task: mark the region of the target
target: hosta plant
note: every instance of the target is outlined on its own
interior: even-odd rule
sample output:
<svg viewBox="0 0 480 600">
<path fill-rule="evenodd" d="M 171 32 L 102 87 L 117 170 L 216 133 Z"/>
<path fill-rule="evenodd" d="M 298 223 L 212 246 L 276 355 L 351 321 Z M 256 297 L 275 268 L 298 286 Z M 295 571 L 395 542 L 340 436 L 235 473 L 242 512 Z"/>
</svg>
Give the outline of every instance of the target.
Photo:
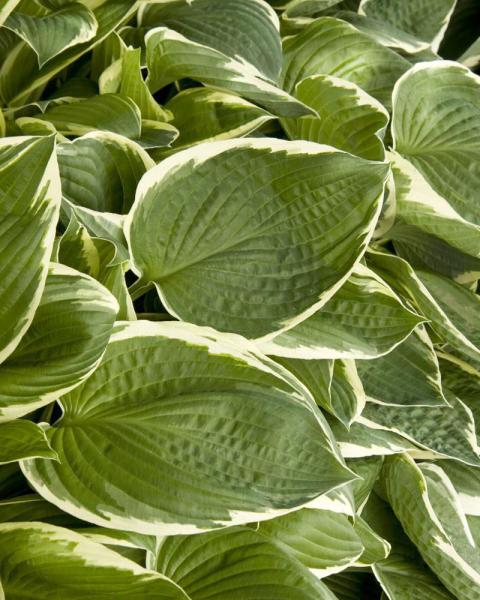
<svg viewBox="0 0 480 600">
<path fill-rule="evenodd" d="M 0 14 L 0 599 L 13 600 L 364 600 L 480 600 L 480 298 L 478 294 L 480 275 L 480 4 L 474 0 L 2 0 Z"/>
</svg>

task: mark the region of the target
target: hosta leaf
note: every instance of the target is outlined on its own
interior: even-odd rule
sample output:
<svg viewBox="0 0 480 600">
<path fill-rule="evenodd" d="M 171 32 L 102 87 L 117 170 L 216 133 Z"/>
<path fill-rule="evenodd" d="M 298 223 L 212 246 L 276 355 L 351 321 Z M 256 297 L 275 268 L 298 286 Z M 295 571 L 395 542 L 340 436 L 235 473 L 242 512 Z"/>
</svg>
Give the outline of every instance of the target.
<svg viewBox="0 0 480 600">
<path fill-rule="evenodd" d="M 116 299 L 119 305 L 117 320 L 136 320 L 134 308 L 126 284 L 124 274 L 126 268 L 123 263 L 117 264 L 115 260 L 116 252 L 114 244 L 110 241 L 91 237 L 85 227 L 79 224 L 76 218 L 73 214 L 70 222 L 58 245 L 58 261 L 96 279 L 110 291 Z"/>
<path fill-rule="evenodd" d="M 456 4 L 456 0 L 363 0 L 360 5 L 360 12 L 393 26 L 410 34 L 419 39 L 431 43 L 433 50 L 437 51 Z"/>
<path fill-rule="evenodd" d="M 127 219 L 126 231 L 135 271 L 141 277 L 140 282 L 154 281 L 164 304 L 171 313 L 182 319 L 255 338 L 291 327 L 326 302 L 344 281 L 362 254 L 371 235 L 380 208 L 379 203 L 388 166 L 380 163 L 371 163 L 320 145 L 272 140 L 246 139 L 200 145 L 172 156 L 150 171 L 140 182 L 134 206 Z"/>
<path fill-rule="evenodd" d="M 386 596 L 389 600 L 416 600 L 423 598 L 430 600 L 454 600 L 454 596 L 449 593 L 447 589 L 443 587 L 436 577 L 424 566 L 404 557 L 396 555 L 384 561 L 380 562 L 373 565 L 373 571 L 385 592 Z"/>
<path fill-rule="evenodd" d="M 291 0 L 286 3 L 285 10 L 285 16 L 292 17 L 312 16 L 336 5 L 342 1 L 340 0 Z"/>
<path fill-rule="evenodd" d="M 38 57 L 28 44 L 20 41 L 15 48 L 15 52 L 11 54 L 9 60 L 0 67 L 0 97 L 4 103 L 10 106 L 20 106 L 33 99 L 37 99 L 44 85 L 57 73 L 84 54 L 110 34 L 119 25 L 133 15 L 137 8 L 137 3 L 130 0 L 100 0 L 93 9 L 93 13 L 98 26 L 95 37 L 88 41 L 69 48 L 53 58 L 39 70 L 38 63 Z"/>
<path fill-rule="evenodd" d="M 397 254 L 408 261 L 412 267 L 435 272 L 444 275 L 464 284 L 469 284 L 480 278 L 480 259 L 464 253 L 451 246 L 438 237 L 426 233 L 414 226 L 404 225 L 399 222 L 389 231 L 389 235 L 392 239 L 394 248 Z"/>
<path fill-rule="evenodd" d="M 82 382 L 96 367 L 106 347 L 118 309 L 118 304 L 110 293 L 93 279 L 62 265 L 51 265 L 42 297 L 31 325 L 15 350 L 0 367 L 0 422 L 24 415 L 50 402 Z"/>
<path fill-rule="evenodd" d="M 158 27 L 149 31 L 146 37 L 146 56 L 149 73 L 147 83 L 151 91 L 155 92 L 176 80 L 189 77 L 216 88 L 224 89 L 260 105 L 275 115 L 295 117 L 313 113 L 310 109 L 263 77 L 261 73 L 253 66 L 232 58 L 213 48 L 192 41 L 176 31 L 163 27 Z"/>
<path fill-rule="evenodd" d="M 389 502 L 407 534 L 417 547 L 426 562 L 444 584 L 455 596 L 464 600 L 477 600 L 480 596 L 480 554 L 474 543 L 464 515 L 459 506 L 458 499 L 448 479 L 434 465 L 428 465 L 418 468 L 410 458 L 404 456 L 388 457 L 384 470 L 384 482 Z"/>
<path fill-rule="evenodd" d="M 214 49 L 239 62 L 252 65 L 267 79 L 276 81 L 280 73 L 282 62 L 282 53 L 278 20 L 274 11 L 263 0 L 243 0 L 239 2 L 235 0 L 178 0 L 165 3 L 144 4 L 139 12 L 140 25 L 152 27 L 162 25 L 174 30 L 195 42 Z"/>
<path fill-rule="evenodd" d="M 256 530 L 285 552 L 295 558 L 320 579 L 342 570 L 353 563 L 362 555 L 364 548 L 359 534 L 345 515 L 323 510 L 307 509 L 302 509 L 289 514 L 261 523 Z M 335 540 L 334 545 L 331 538 Z"/>
<path fill-rule="evenodd" d="M 117 252 L 111 262 L 111 265 L 124 263 L 129 260 L 129 255 L 126 241 L 123 229 L 125 220 L 125 215 L 107 212 L 102 212 L 77 205 L 71 202 L 65 197 L 63 197 L 62 208 L 64 214 L 63 223 L 69 223 L 74 216 L 79 223 L 83 225 L 92 236 L 104 239 L 113 243 Z M 99 192 L 103 190 L 99 186 Z M 108 195 L 108 187 L 106 192 Z"/>
<path fill-rule="evenodd" d="M 293 91 L 297 83 L 313 75 L 329 75 L 353 82 L 384 105 L 389 105 L 391 92 L 395 82 L 410 66 L 407 60 L 380 44 L 345 21 L 329 17 L 323 17 L 316 20 L 299 34 L 286 40 L 284 46 L 285 57 L 282 80 L 287 91 Z"/>
<path fill-rule="evenodd" d="M 384 539 L 376 533 L 362 517 L 357 517 L 355 521 L 355 531 L 359 537 L 364 548 L 363 552 L 356 562 L 355 566 L 360 566 L 360 567 L 373 565 L 378 562 L 387 558 L 390 552 L 391 548 L 390 544 Z"/>
<path fill-rule="evenodd" d="M 354 360 L 308 360 L 284 358 L 275 359 L 294 374 L 309 389 L 318 405 L 336 417 L 347 427 L 363 410 L 365 399 L 362 386 L 357 374 Z"/>
<path fill-rule="evenodd" d="M 441 377 L 438 362 L 432 343 L 424 329 L 417 329 L 403 342 L 388 354 L 374 360 L 364 361 L 357 361 L 357 369 L 366 394 L 369 400 L 387 405 L 424 406 L 441 406 L 447 404 L 442 392 Z"/>
<path fill-rule="evenodd" d="M 32 321 L 36 309 L 40 301 L 47 274 L 48 262 L 52 250 L 61 197 L 60 182 L 54 151 L 54 137 L 0 138 L 0 204 L 1 208 L 0 249 L 4 268 L 0 282 L 0 362 L 8 357 L 14 350 Z"/>
<path fill-rule="evenodd" d="M 169 120 L 170 114 L 155 101 L 142 76 L 140 62 L 141 56 L 141 52 L 140 48 L 126 50 L 123 55 L 122 60 L 120 91 L 121 94 L 132 99 L 139 108 L 143 119 L 158 121 L 164 121 Z"/>
<path fill-rule="evenodd" d="M 136 140 L 144 149 L 156 149 L 162 147 L 170 146 L 173 141 L 178 137 L 179 132 L 174 126 L 169 123 L 144 119 L 142 122 L 141 137 Z"/>
<path fill-rule="evenodd" d="M 356 422 L 351 425 L 348 432 L 343 425 L 329 418 L 329 423 L 339 446 L 343 457 L 355 459 L 359 458 L 368 457 L 381 456 L 405 452 L 414 448 L 413 444 L 409 442 L 399 434 L 386 429 L 379 429 L 373 426 L 367 426 L 374 424 Z"/>
<path fill-rule="evenodd" d="M 423 319 L 405 307 L 390 287 L 371 270 L 359 263 L 346 282 L 321 309 L 294 327 L 275 337 L 270 341 L 258 343 L 263 352 L 270 355 L 307 359 L 348 358 L 366 359 L 381 356 L 389 352 L 402 342 Z"/>
<path fill-rule="evenodd" d="M 418 38 L 379 18 L 375 18 L 369 14 L 368 16 L 354 12 L 346 11 L 340 11 L 336 16 L 350 23 L 362 32 L 368 35 L 383 45 L 410 56 L 405 57 L 410 60 L 417 59 L 420 55 L 424 56 L 427 51 L 431 53 L 434 58 L 440 58 L 430 50 L 428 50 L 431 44 Z"/>
<path fill-rule="evenodd" d="M 356 420 L 363 410 L 366 399 L 362 383 L 358 375 L 355 361 L 351 359 L 338 359 L 334 361 L 334 368 L 332 381 L 330 390 L 332 411 L 335 416 L 348 428 L 352 422 Z"/>
<path fill-rule="evenodd" d="M 403 223 L 414 226 L 443 240 L 455 248 L 466 254 L 480 258 L 480 227 L 466 220 L 442 197 L 436 193 L 417 169 L 411 163 L 395 153 L 391 153 L 389 157 L 392 162 L 392 171 L 394 176 L 397 201 L 397 218 Z M 393 237 L 397 239 L 393 230 Z"/>
<path fill-rule="evenodd" d="M 85 523 L 63 512 L 54 505 L 46 501 L 37 494 L 30 493 L 0 501 L 0 523 L 13 522 L 40 521 L 59 526 L 70 527 L 82 527 Z"/>
<path fill-rule="evenodd" d="M 90 66 L 91 76 L 96 82 L 101 75 L 110 65 L 123 56 L 126 49 L 126 46 L 121 36 L 116 31 L 112 31 L 104 40 L 94 46 Z"/>
<path fill-rule="evenodd" d="M 75 600 L 80 600 L 87 597 L 93 600 L 103 600 L 108 597 L 123 598 L 131 600 L 180 600 L 189 598 L 173 582 L 159 574 L 142 568 L 133 562 L 73 531 L 47 524 L 31 522 L 32 523 L 0 523 L 0 578 L 7 598 L 21 598 L 34 597 L 39 600 L 52 598 L 52 589 L 58 596 Z"/>
<path fill-rule="evenodd" d="M 445 198 L 455 211 L 468 221 L 480 225 L 480 213 L 475 192 L 480 182 L 480 144 L 479 140 L 480 126 L 480 78 L 461 65 L 447 61 L 437 61 L 417 64 L 397 82 L 393 96 L 392 134 L 396 151 L 406 157 L 420 172 L 437 193 Z"/>
<path fill-rule="evenodd" d="M 461 285 L 445 277 L 424 271 L 417 271 L 418 277 L 437 301 L 439 305 L 450 321 L 454 324 L 455 328 L 461 332 L 474 344 L 476 348 L 480 348 L 480 333 L 476 325 L 477 321 L 480 316 L 480 300 L 479 296 Z"/>
<path fill-rule="evenodd" d="M 452 458 L 471 465 L 480 466 L 474 423 L 471 411 L 458 399 L 450 393 L 444 393 L 451 406 L 432 407 L 420 406 L 387 406 L 368 402 L 359 421 L 372 427 L 380 427 L 401 435 L 421 447 L 431 451 L 444 458 Z"/>
<path fill-rule="evenodd" d="M 334 414 L 331 399 L 331 387 L 334 370 L 334 360 L 308 360 L 278 357 L 274 359 L 286 368 L 298 378 L 310 391 L 318 406 Z"/>
<path fill-rule="evenodd" d="M 17 5 L 19 4 L 20 0 L 4 0 L 0 8 L 0 25 L 3 25 L 10 13 L 14 11 Z"/>
<path fill-rule="evenodd" d="M 120 94 L 104 94 L 99 96 L 95 96 L 78 102 L 71 102 L 54 106 L 46 110 L 42 115 L 37 115 L 39 119 L 52 123 L 61 134 L 79 136 L 97 130 L 113 132 L 137 140 L 141 135 L 141 115 L 138 106 L 129 98 Z"/>
<path fill-rule="evenodd" d="M 319 116 L 306 116 L 301 119 L 286 119 L 282 122 L 290 139 L 302 139 L 327 144 L 370 160 L 383 160 L 385 155 L 382 139 L 383 134 L 389 119 L 386 109 L 377 101 L 352 82 L 327 75 L 316 75 L 302 80 L 296 85 L 294 96 L 315 110 Z"/>
<path fill-rule="evenodd" d="M 128 212 L 133 203 L 137 184 L 144 173 L 155 164 L 138 145 L 131 141 L 113 133 L 100 131 L 90 133 L 58 147 L 58 160 L 61 179 L 63 197 L 73 203 L 96 211 L 123 214 Z"/>
<path fill-rule="evenodd" d="M 424 563 L 417 551 L 404 532 L 401 525 L 388 504 L 379 498 L 377 494 L 373 493 L 368 501 L 362 514 L 377 533 L 387 540 L 391 547 L 390 553 L 386 559 L 377 562 L 371 567 L 387 598 L 394 600 L 414 600 L 418 598 L 426 598 L 433 600 L 454 600 L 451 595 Z"/>
<path fill-rule="evenodd" d="M 275 118 L 266 111 L 237 96 L 205 87 L 183 90 L 169 101 L 167 107 L 173 114 L 172 124 L 180 131 L 179 137 L 173 144 L 173 148 L 184 148 L 205 141 L 228 139 L 243 137 L 257 129 L 263 124 Z"/>
<path fill-rule="evenodd" d="M 220 531 L 192 536 L 173 536 L 165 538 L 161 541 L 157 560 L 157 570 L 173 580 L 186 592 L 191 600 L 229 600 L 236 597 L 245 600 L 269 600 L 273 597 L 277 600 L 335 600 L 335 597 L 324 584 L 306 569 L 298 560 L 282 550 L 261 533 L 247 527 L 232 527 Z"/>
<path fill-rule="evenodd" d="M 453 461 L 441 461 L 440 465 L 442 469 L 447 475 L 456 490 L 462 508 L 466 515 L 480 516 L 480 469 Z"/>
<path fill-rule="evenodd" d="M 0 464 L 8 463 L 28 458 L 56 459 L 57 455 L 51 448 L 43 430 L 40 426 L 30 421 L 21 419 L 17 419 L 6 423 L 0 423 L 0 437 L 1 441 L 0 452 Z"/>
<path fill-rule="evenodd" d="M 154 554 L 156 550 L 156 537 L 93 526 L 70 515 L 61 511 L 58 507 L 46 501 L 37 494 L 27 494 L 17 497 L 0 501 L 0 522 L 16 522 L 37 521 L 71 529 L 91 540 L 106 545 L 119 552 L 124 548 L 140 549 Z M 142 562 L 145 563 L 145 555 Z"/>
<path fill-rule="evenodd" d="M 430 325 L 438 336 L 474 361 L 480 361 L 480 351 L 477 347 L 468 337 L 468 333 L 460 330 L 457 325 L 461 327 L 462 319 L 458 323 L 454 323 L 441 307 L 438 297 L 434 298 L 407 262 L 396 256 L 378 252 L 370 252 L 368 256 L 370 260 L 369 264 L 374 267 L 381 276 L 398 289 L 416 305 L 420 313 L 431 321 Z M 468 301 L 468 311 L 473 314 L 476 310 L 477 300 L 472 293 L 465 295 L 463 293 L 459 295 Z M 456 316 L 458 309 L 451 313 Z M 430 278 L 437 277 L 430 274 Z M 449 283 L 444 285 L 450 287 Z"/>
<path fill-rule="evenodd" d="M 344 485 L 318 497 L 312 502 L 308 506 L 315 509 L 324 510 L 346 515 L 353 518 L 355 515 L 355 503 L 352 488 L 352 481 Z"/>
<path fill-rule="evenodd" d="M 123 326 L 113 335 L 101 364 L 86 382 L 61 400 L 64 416 L 46 434 L 62 463 L 50 470 L 45 461 L 26 461 L 22 463 L 30 482 L 41 495 L 67 512 L 99 525 L 151 534 L 190 533 L 225 525 L 269 518 L 303 504 L 353 478 L 353 474 L 342 465 L 329 430 L 306 390 L 281 367 L 248 352 L 238 336 L 215 337 L 215 331 L 181 323 L 157 323 L 137 321 Z"/>
<path fill-rule="evenodd" d="M 73 2 L 64 8 L 42 17 L 35 17 L 17 12 L 10 15 L 4 24 L 6 28 L 11 30 L 31 46 L 37 55 L 39 68 L 42 68 L 44 64 L 70 47 L 87 42 L 93 39 L 97 31 L 97 22 L 93 13 L 85 6 L 78 2 Z"/>
<path fill-rule="evenodd" d="M 352 459 L 348 460 L 347 464 L 361 479 L 355 481 L 349 484 L 353 489 L 354 497 L 356 506 L 361 509 L 370 496 L 374 485 L 380 473 L 383 463 L 383 456 L 369 456 L 371 457 Z"/>
</svg>

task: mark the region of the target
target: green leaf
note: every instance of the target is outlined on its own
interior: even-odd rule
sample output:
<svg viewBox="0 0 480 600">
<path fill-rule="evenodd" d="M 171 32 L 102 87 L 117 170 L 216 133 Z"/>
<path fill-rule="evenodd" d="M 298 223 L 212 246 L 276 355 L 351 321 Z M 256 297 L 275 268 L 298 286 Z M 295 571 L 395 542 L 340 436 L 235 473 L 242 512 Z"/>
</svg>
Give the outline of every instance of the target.
<svg viewBox="0 0 480 600">
<path fill-rule="evenodd" d="M 463 284 L 470 284 L 480 278 L 480 259 L 464 253 L 448 244 L 439 238 L 424 232 L 415 226 L 405 225 L 399 222 L 388 232 L 393 241 L 393 245 L 397 254 L 408 261 L 413 268 L 432 271 L 453 279 Z"/>
<path fill-rule="evenodd" d="M 451 205 L 452 209 L 468 221 L 480 226 L 480 214 L 476 194 L 480 179 L 480 93 L 480 78 L 461 65 L 446 60 L 415 64 L 397 83 L 393 95 L 392 135 L 396 151 L 407 158 L 425 178 L 432 188 Z"/>
<path fill-rule="evenodd" d="M 313 16 L 318 13 L 339 4 L 341 0 L 291 0 L 286 3 L 284 14 L 289 17 L 293 18 L 296 17 Z"/>
<path fill-rule="evenodd" d="M 146 36 L 146 56 L 149 73 L 147 83 L 151 91 L 155 92 L 178 79 L 189 78 L 200 81 L 204 84 L 234 93 L 262 106 L 275 115 L 296 117 L 313 113 L 310 109 L 268 80 L 252 65 L 230 57 L 215 49 L 195 42 L 175 31 L 164 27 L 158 27 L 149 31 Z"/>
<path fill-rule="evenodd" d="M 51 449 L 42 427 L 30 421 L 21 419 L 17 419 L 6 423 L 0 423 L 0 436 L 2 443 L 0 450 L 0 464 L 10 463 L 16 461 L 28 458 L 57 459 L 56 453 Z"/>
<path fill-rule="evenodd" d="M 117 320 L 136 320 L 134 308 L 126 285 L 124 273 L 126 267 L 123 263 L 117 264 L 115 260 L 116 250 L 114 245 L 111 241 L 91 237 L 85 227 L 79 224 L 74 214 L 73 214 L 70 222 L 58 245 L 58 261 L 94 278 L 107 288 L 116 299 L 119 305 L 119 310 L 117 316 Z"/>
<path fill-rule="evenodd" d="M 137 322 L 122 325 L 113 335 L 100 365 L 85 383 L 61 399 L 63 417 L 46 432 L 53 449 L 58 452 L 61 462 L 53 470 L 43 461 L 23 461 L 22 466 L 32 486 L 45 498 L 69 513 L 99 525 L 150 534 L 191 533 L 231 524 L 267 519 L 313 501 L 316 497 L 352 479 L 353 475 L 342 463 L 329 429 L 305 388 L 278 365 L 252 353 L 238 336 L 219 336 L 212 330 L 181 323 Z"/>
<path fill-rule="evenodd" d="M 381 276 L 389 283 L 398 289 L 416 305 L 419 312 L 431 321 L 430 325 L 438 336 L 475 362 L 480 360 L 480 351 L 477 347 L 467 336 L 467 332 L 462 332 L 445 312 L 439 302 L 438 295 L 435 299 L 427 288 L 415 273 L 408 263 L 399 257 L 378 252 L 369 252 L 370 266 L 374 267 Z M 477 306 L 477 298 L 469 291 L 469 295 L 458 292 L 455 288 L 454 297 L 468 298 L 468 313 L 474 313 Z M 448 290 L 451 282 L 445 283 L 441 277 L 441 285 L 446 285 Z M 462 327 L 463 319 L 457 324 Z M 440 277 L 429 274 L 430 279 L 434 277 Z M 458 308 L 452 314 L 458 314 Z"/>
<path fill-rule="evenodd" d="M 349 459 L 346 464 L 361 478 L 349 484 L 353 489 L 355 505 L 361 510 L 370 496 L 374 485 L 380 473 L 383 463 L 383 456 L 371 456 L 366 458 Z"/>
<path fill-rule="evenodd" d="M 126 49 L 126 46 L 121 36 L 115 31 L 113 31 L 99 43 L 96 44 L 93 49 L 90 67 L 92 80 L 97 81 L 103 72 L 113 63 L 120 58 L 121 58 Z"/>
<path fill-rule="evenodd" d="M 169 120 L 169 114 L 155 101 L 142 76 L 140 65 L 141 51 L 139 47 L 135 49 L 128 49 L 124 52 L 122 60 L 122 68 L 120 89 L 119 90 L 121 94 L 132 99 L 139 108 L 143 119 L 158 121 L 162 121 Z"/>
<path fill-rule="evenodd" d="M 285 56 L 282 79 L 285 89 L 293 92 L 297 83 L 308 77 L 315 75 L 330 75 L 353 82 L 384 105 L 388 107 L 394 83 L 410 66 L 409 62 L 391 50 L 383 46 L 345 21 L 329 17 L 323 17 L 316 20 L 299 34 L 286 40 L 284 44 L 284 52 Z"/>
<path fill-rule="evenodd" d="M 331 398 L 331 388 L 334 369 L 334 360 L 309 360 L 290 358 L 276 357 L 275 361 L 282 365 L 298 378 L 310 391 L 317 405 L 321 407 L 332 414 L 334 414 Z"/>
<path fill-rule="evenodd" d="M 319 310 L 297 325 L 266 342 L 257 342 L 264 354 L 304 359 L 349 358 L 365 359 L 376 358 L 390 352 L 407 338 L 413 330 L 423 319 L 405 307 L 390 287 L 371 270 L 358 263 L 349 278 L 328 302 Z"/>
<path fill-rule="evenodd" d="M 118 309 L 118 303 L 105 288 L 89 277 L 62 265 L 51 264 L 43 294 L 31 325 L 15 350 L 0 367 L 0 422 L 21 416 L 49 403 L 77 386 L 95 370 L 106 347 Z"/>
<path fill-rule="evenodd" d="M 389 555 L 391 548 L 390 544 L 384 539 L 376 533 L 362 517 L 357 517 L 355 521 L 355 531 L 359 537 L 364 548 L 363 552 L 354 566 L 361 567 L 373 565 L 380 561 L 385 560 Z"/>
<path fill-rule="evenodd" d="M 291 327 L 311 314 L 329 299 L 345 280 L 361 256 L 372 233 L 380 207 L 379 203 L 388 166 L 380 163 L 371 163 L 320 145 L 265 139 L 246 139 L 200 145 L 172 156 L 150 171 L 139 183 L 135 203 L 126 221 L 126 231 L 134 269 L 143 282 L 154 281 L 163 303 L 171 313 L 184 320 L 256 338 Z M 295 185 L 301 186 L 302 195 L 297 197 Z"/>
<path fill-rule="evenodd" d="M 401 53 L 406 54 L 407 59 L 416 61 L 421 57 L 426 61 L 425 55 L 428 53 L 432 55 L 430 60 L 440 58 L 430 50 L 430 44 L 402 30 L 388 22 L 379 18 L 376 18 L 369 14 L 368 16 L 354 12 L 344 11 L 340 11 L 336 16 L 350 23 L 360 31 L 368 35 L 381 44 Z"/>
<path fill-rule="evenodd" d="M 373 573 L 381 585 L 387 597 L 392 600 L 414 600 L 418 598 L 436 600 L 455 600 L 425 564 L 416 549 L 404 532 L 400 523 L 387 503 L 382 501 L 374 492 L 362 513 L 371 526 L 391 544 L 391 552 L 386 559 L 376 562 L 372 567 Z"/>
<path fill-rule="evenodd" d="M 480 348 L 480 332 L 476 326 L 476 322 L 480 315 L 480 300 L 479 296 L 461 285 L 445 277 L 424 271 L 417 271 L 417 275 L 432 295 L 437 300 L 438 304 L 450 321 L 458 331 L 462 332 L 465 336 L 476 348 Z"/>
<path fill-rule="evenodd" d="M 58 105 L 48 109 L 41 115 L 37 115 L 39 119 L 52 123 L 61 134 L 79 136 L 94 131 L 108 131 L 119 134 L 132 139 L 138 139 L 141 135 L 141 115 L 138 106 L 128 97 L 118 94 L 105 94 L 81 100 Z"/>
<path fill-rule="evenodd" d="M 19 4 L 20 0 L 4 0 L 0 7 L 0 26 L 2 26 L 10 13 L 14 11 L 17 5 Z"/>
<path fill-rule="evenodd" d="M 446 587 L 457 597 L 467 600 L 475 600 L 479 599 L 480 579 L 480 571 L 479 550 L 475 545 L 464 514 L 461 509 L 453 487 L 447 478 L 437 466 L 425 464 L 418 468 L 412 460 L 403 455 L 387 458 L 384 470 L 384 482 L 389 502 L 407 534 L 417 547 L 426 562 Z"/>
<path fill-rule="evenodd" d="M 58 160 L 62 186 L 62 196 L 74 204 L 97 211 L 124 214 L 130 210 L 134 200 L 136 187 L 143 174 L 155 164 L 145 152 L 135 143 L 115 133 L 95 131 L 58 146 Z"/>
<path fill-rule="evenodd" d="M 316 75 L 302 80 L 295 86 L 294 96 L 315 110 L 319 116 L 306 116 L 301 119 L 283 119 L 282 123 L 290 139 L 302 139 L 327 144 L 370 160 L 383 160 L 385 156 L 382 138 L 389 119 L 388 112 L 380 103 L 366 93 L 354 83 L 328 75 Z"/>
<path fill-rule="evenodd" d="M 15 49 L 0 68 L 0 98 L 3 103 L 12 106 L 20 106 L 38 98 L 44 86 L 53 76 L 90 50 L 110 34 L 117 27 L 135 13 L 138 4 L 129 0 L 99 0 L 93 10 L 94 17 L 98 25 L 96 36 L 88 41 L 74 46 L 67 49 L 55 57 L 42 67 L 38 68 L 38 57 L 28 44 L 20 41 L 16 44 Z"/>
<path fill-rule="evenodd" d="M 54 137 L 0 138 L 0 203 L 2 217 L 0 227 L 0 248 L 4 270 L 0 282 L 0 362 L 6 359 L 15 349 L 31 323 L 40 300 L 47 275 L 48 263 L 52 250 L 61 197 L 60 182 L 54 151 Z"/>
<path fill-rule="evenodd" d="M 381 456 L 405 452 L 414 449 L 414 445 L 399 434 L 387 429 L 380 429 L 372 423 L 354 421 L 347 432 L 343 424 L 330 418 L 328 421 L 340 449 L 343 457 L 355 459 L 357 458 Z"/>
<path fill-rule="evenodd" d="M 357 361 L 357 369 L 366 394 L 368 399 L 383 405 L 412 406 L 441 406 L 447 404 L 442 392 L 441 377 L 437 358 L 430 338 L 423 328 L 417 328 L 409 337 L 388 354 L 374 360 L 362 361 Z"/>
<path fill-rule="evenodd" d="M 359 532 L 351 524 L 345 515 L 323 510 L 307 509 L 302 509 L 289 514 L 261 523 L 256 530 L 282 550 L 295 558 L 319 579 L 340 571 L 352 564 L 362 555 L 364 549 Z M 332 545 L 332 538 L 336 541 Z"/>
<path fill-rule="evenodd" d="M 80 527 L 85 525 L 85 522 L 79 520 L 63 512 L 52 504 L 46 501 L 37 494 L 28 493 L 23 495 L 0 501 L 0 523 L 15 522 L 38 521 L 49 523 L 53 525 L 68 527 Z M 18 422 L 14 420 L 12 423 Z"/>
<path fill-rule="evenodd" d="M 420 447 L 435 453 L 438 457 L 452 458 L 470 465 L 480 466 L 479 451 L 476 440 L 475 427 L 471 411 L 461 401 L 446 390 L 444 392 L 450 406 L 433 407 L 419 406 L 388 406 L 368 402 L 359 420 L 366 425 L 387 429 L 404 437 Z"/>
<path fill-rule="evenodd" d="M 373 571 L 381 585 L 387 596 L 390 600 L 416 600 L 423 598 L 430 600 L 456 600 L 430 571 L 422 565 L 401 556 L 395 556 L 373 565 Z"/>
<path fill-rule="evenodd" d="M 415 227 L 444 241 L 454 248 L 473 257 L 480 258 L 480 227 L 466 220 L 441 196 L 436 193 L 417 169 L 411 163 L 395 153 L 390 153 L 389 157 L 392 162 L 392 171 L 394 176 L 397 201 L 397 217 L 401 222 Z M 393 239 L 398 239 L 393 229 Z"/>
<path fill-rule="evenodd" d="M 64 8 L 41 17 L 36 17 L 18 12 L 9 15 L 3 26 L 14 32 L 32 48 L 38 57 L 38 65 L 40 69 L 49 61 L 63 52 L 67 49 L 92 40 L 97 32 L 98 25 L 94 15 L 86 6 L 78 2 L 73 2 Z"/>
<path fill-rule="evenodd" d="M 384 22 L 404 31 L 421 40 L 429 42 L 436 53 L 446 29 L 456 4 L 456 0 L 362 0 L 360 7 L 360 12 Z"/>
<path fill-rule="evenodd" d="M 62 206 L 63 215 L 62 222 L 69 223 L 73 216 L 85 227 L 92 236 L 100 238 L 113 243 L 115 247 L 116 251 L 115 257 L 111 260 L 111 265 L 124 263 L 129 260 L 129 254 L 123 229 L 125 220 L 125 215 L 121 215 L 116 213 L 102 212 L 74 204 L 65 197 L 63 197 Z"/>
<path fill-rule="evenodd" d="M 182 90 L 168 102 L 167 107 L 173 114 L 172 124 L 179 130 L 180 134 L 178 139 L 174 141 L 172 145 L 174 149 L 182 149 L 204 141 L 224 140 L 244 136 L 254 131 L 267 122 L 275 118 L 268 112 L 237 96 L 205 87 Z"/>
<path fill-rule="evenodd" d="M 0 523 L 0 577 L 7 599 L 34 597 L 39 600 L 46 600 L 52 598 L 52 590 L 61 597 L 77 600 L 87 597 L 93 600 L 103 600 L 108 596 L 133 600 L 180 600 L 189 598 L 173 582 L 159 574 L 142 568 L 133 562 L 75 532 L 52 525 L 31 522 L 33 523 Z"/>
<path fill-rule="evenodd" d="M 334 368 L 332 381 L 330 390 L 333 413 L 347 428 L 359 417 L 364 408 L 366 399 L 362 383 L 358 375 L 355 361 L 351 359 L 338 359 L 334 361 Z"/>
<path fill-rule="evenodd" d="M 452 483 L 458 495 L 459 501 L 466 515 L 480 516 L 480 469 L 454 461 L 441 461 L 440 465 L 442 469 L 446 474 Z"/>
<path fill-rule="evenodd" d="M 214 49 L 238 62 L 251 65 L 258 70 L 262 77 L 273 82 L 278 80 L 282 63 L 282 53 L 278 19 L 274 11 L 263 0 L 241 0 L 243 2 L 219 0 L 178 0 L 165 3 L 143 4 L 139 12 L 139 25 L 153 27 L 162 25 L 176 31 L 194 42 Z"/>
<path fill-rule="evenodd" d="M 285 552 L 261 533 L 247 527 L 231 527 L 220 531 L 192 536 L 170 536 L 161 540 L 157 561 L 157 570 L 177 583 L 188 595 L 191 600 L 229 600 L 236 597 L 246 600 L 322 600 L 336 600 L 334 596 L 324 584 L 299 563 L 299 561 Z"/>
</svg>

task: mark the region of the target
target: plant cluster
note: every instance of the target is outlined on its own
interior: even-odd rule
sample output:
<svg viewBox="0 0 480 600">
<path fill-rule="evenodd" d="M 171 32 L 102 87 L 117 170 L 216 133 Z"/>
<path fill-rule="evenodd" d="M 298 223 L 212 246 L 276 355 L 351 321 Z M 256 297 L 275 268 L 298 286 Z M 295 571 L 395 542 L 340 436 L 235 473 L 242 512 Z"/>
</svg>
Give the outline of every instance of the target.
<svg viewBox="0 0 480 600">
<path fill-rule="evenodd" d="M 480 297 L 480 86 L 479 1 L 470 0 L 2 0 L 0 10 L 0 598 L 8 600 L 376 600 L 480 600 Z"/>
</svg>

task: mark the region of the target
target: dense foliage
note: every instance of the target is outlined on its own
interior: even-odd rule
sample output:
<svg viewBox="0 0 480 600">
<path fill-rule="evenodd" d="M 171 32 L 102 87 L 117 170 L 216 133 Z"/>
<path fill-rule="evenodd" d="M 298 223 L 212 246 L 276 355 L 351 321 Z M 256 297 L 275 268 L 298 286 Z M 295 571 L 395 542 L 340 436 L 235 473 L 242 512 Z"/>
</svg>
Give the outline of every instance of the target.
<svg viewBox="0 0 480 600">
<path fill-rule="evenodd" d="M 183 599 L 188 600 L 480 600 L 480 295 L 480 78 L 475 72 L 480 61 L 479 0 L 234 0 L 2 0 L 0 8 L 0 597 L 9 600 Z"/>
</svg>

